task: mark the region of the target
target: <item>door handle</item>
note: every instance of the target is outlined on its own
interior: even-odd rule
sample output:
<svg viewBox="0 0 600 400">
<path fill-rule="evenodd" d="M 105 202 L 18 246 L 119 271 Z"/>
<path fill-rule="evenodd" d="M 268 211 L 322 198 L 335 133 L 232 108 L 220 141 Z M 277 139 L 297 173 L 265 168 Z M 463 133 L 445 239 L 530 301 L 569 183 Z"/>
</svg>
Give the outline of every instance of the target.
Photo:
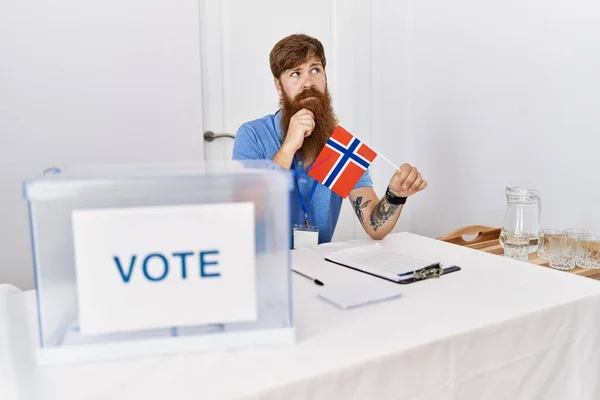
<svg viewBox="0 0 600 400">
<path fill-rule="evenodd" d="M 228 138 L 235 139 L 235 136 L 231 134 L 225 133 L 215 134 L 215 133 L 211 131 L 207 131 L 205 132 L 204 133 L 204 140 L 208 142 L 211 142 L 216 139 L 221 138 Z"/>
</svg>

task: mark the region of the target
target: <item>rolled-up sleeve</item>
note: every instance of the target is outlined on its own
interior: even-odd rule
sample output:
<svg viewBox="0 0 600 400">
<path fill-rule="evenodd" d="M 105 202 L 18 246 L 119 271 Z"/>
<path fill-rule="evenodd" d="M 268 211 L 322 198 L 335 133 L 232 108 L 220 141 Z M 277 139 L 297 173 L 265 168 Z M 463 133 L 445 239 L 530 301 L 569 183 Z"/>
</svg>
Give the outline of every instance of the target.
<svg viewBox="0 0 600 400">
<path fill-rule="evenodd" d="M 373 187 L 373 183 L 369 173 L 369 172 L 368 168 L 359 180 L 354 187 L 354 189 L 356 189 L 364 187 Z"/>
</svg>

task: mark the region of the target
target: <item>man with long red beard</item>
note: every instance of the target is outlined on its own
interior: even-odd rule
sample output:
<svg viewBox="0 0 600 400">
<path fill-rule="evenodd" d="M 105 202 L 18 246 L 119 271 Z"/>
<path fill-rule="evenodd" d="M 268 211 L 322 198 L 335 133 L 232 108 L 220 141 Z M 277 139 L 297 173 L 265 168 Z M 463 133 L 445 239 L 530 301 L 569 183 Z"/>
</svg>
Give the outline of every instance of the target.
<svg viewBox="0 0 600 400">
<path fill-rule="evenodd" d="M 325 70 L 326 60 L 323 47 L 320 41 L 307 35 L 295 34 L 280 40 L 271 51 L 270 64 L 276 88 L 280 98 L 280 110 L 271 115 L 243 124 L 237 132 L 233 152 L 233 160 L 270 159 L 285 169 L 294 170 L 296 183 L 290 206 L 293 224 L 315 233 L 315 242 L 322 243 L 331 241 L 340 212 L 342 198 L 306 174 L 306 169 L 310 167 L 337 125 L 330 98 Z M 393 175 L 383 198 L 379 199 L 372 187 L 372 181 L 367 170 L 348 196 L 358 218 L 368 235 L 375 239 L 382 239 L 393 229 L 401 213 L 402 207 L 407 198 L 426 188 L 427 184 L 417 169 L 409 164 L 404 164 Z"/>
</svg>

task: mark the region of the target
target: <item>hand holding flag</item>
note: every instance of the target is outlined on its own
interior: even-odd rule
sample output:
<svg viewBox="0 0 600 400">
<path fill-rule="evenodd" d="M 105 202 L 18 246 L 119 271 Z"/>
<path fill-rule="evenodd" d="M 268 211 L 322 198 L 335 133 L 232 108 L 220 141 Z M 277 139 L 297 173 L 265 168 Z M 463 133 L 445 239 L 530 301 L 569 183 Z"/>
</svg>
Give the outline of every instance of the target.
<svg viewBox="0 0 600 400">
<path fill-rule="evenodd" d="M 408 197 L 426 188 L 427 182 L 423 180 L 421 175 L 417 169 L 409 164 L 404 164 L 399 168 L 381 154 L 377 153 L 358 138 L 350 133 L 342 127 L 338 125 L 313 163 L 312 167 L 308 171 L 308 175 L 321 183 L 343 198 L 346 198 L 353 189 L 371 163 L 379 156 L 385 161 L 394 167 L 396 171 L 389 183 L 389 188 L 392 193 L 400 197 Z"/>
<path fill-rule="evenodd" d="M 408 197 L 426 188 L 427 186 L 427 182 L 423 180 L 421 173 L 419 172 L 417 168 L 405 162 L 395 173 L 391 179 L 389 184 L 389 188 L 392 193 L 393 194 L 400 197 Z"/>
</svg>

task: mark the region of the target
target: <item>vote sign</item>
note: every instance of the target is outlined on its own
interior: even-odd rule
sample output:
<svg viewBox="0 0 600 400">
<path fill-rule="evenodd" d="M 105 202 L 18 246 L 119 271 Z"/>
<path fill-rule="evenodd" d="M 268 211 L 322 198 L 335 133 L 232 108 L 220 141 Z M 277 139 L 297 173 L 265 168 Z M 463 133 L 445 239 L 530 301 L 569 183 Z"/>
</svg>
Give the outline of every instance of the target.
<svg viewBox="0 0 600 400">
<path fill-rule="evenodd" d="M 253 321 L 257 319 L 255 272 L 255 232 L 253 203 L 210 204 L 74 210 L 72 218 L 80 328 L 81 334 L 97 334 L 220 323 Z"/>
</svg>

